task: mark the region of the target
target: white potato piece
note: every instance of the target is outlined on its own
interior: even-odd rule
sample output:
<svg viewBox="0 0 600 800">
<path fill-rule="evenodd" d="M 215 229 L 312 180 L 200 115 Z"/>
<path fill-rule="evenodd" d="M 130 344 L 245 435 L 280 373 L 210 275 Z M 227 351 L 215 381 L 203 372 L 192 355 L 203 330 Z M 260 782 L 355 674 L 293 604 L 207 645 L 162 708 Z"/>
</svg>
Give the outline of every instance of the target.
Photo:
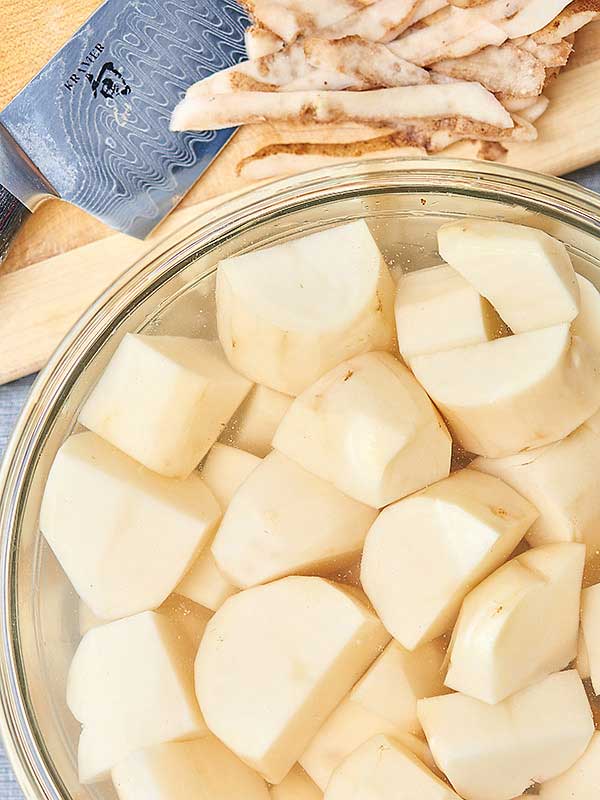
<svg viewBox="0 0 600 800">
<path fill-rule="evenodd" d="M 389 641 L 389 636 L 373 612 L 362 602 L 360 593 L 316 577 L 290 577 L 242 592 L 229 598 L 209 622 L 196 659 L 196 692 L 209 729 L 230 749 L 273 784 L 281 782 L 329 715 Z"/>
<path fill-rule="evenodd" d="M 307 749 L 300 757 L 300 763 L 316 784 L 325 791 L 336 768 L 356 749 L 374 736 L 381 734 L 393 736 L 423 761 L 435 768 L 432 758 L 425 743 L 414 735 L 393 723 L 389 719 L 369 710 L 348 696 L 338 706 L 311 741 Z"/>
<path fill-rule="evenodd" d="M 175 588 L 201 549 L 210 540 L 222 514 L 215 497 L 197 474 L 180 481 L 164 477 L 145 468 L 90 431 L 71 436 L 59 450 L 50 471 L 43 498 L 40 516 L 40 528 L 78 594 L 95 615 L 107 621 L 158 607 Z"/>
<path fill-rule="evenodd" d="M 217 800 L 269 800 L 269 791 L 263 779 L 232 754 L 214 736 L 208 735 L 195 741 L 166 743 L 133 753 L 113 769 L 112 778 L 119 800 L 188 800 L 192 798 Z"/>
<path fill-rule="evenodd" d="M 482 295 L 487 298 L 514 333 L 521 333 L 572 321 L 579 313 L 579 289 L 571 261 L 564 244 L 541 230 L 504 222 L 467 219 L 443 225 L 438 231 L 438 247 L 441 257 L 464 277 Z"/>
<path fill-rule="evenodd" d="M 412 356 L 448 350 L 458 347 L 489 341 L 505 333 L 505 326 L 489 302 L 478 293 L 468 282 L 451 267 L 441 265 L 404 274 L 397 284 L 395 314 L 399 351 L 407 363 Z"/>
<path fill-rule="evenodd" d="M 126 334 L 79 414 L 80 423 L 150 469 L 168 477 L 185 478 L 192 472 L 219 436 L 223 428 L 250 390 L 252 384 L 229 366 L 218 342 L 180 337 Z"/>
<path fill-rule="evenodd" d="M 559 325 L 446 352 L 417 356 L 411 360 L 411 366 L 416 376 L 447 420 L 450 428 L 464 449 L 476 454 L 497 458 L 545 445 L 562 439 L 584 422 L 597 410 L 600 403 L 600 359 L 581 338 L 571 335 L 569 323 Z"/>
<path fill-rule="evenodd" d="M 85 634 L 75 654 L 68 674 L 67 703 L 75 718 L 82 723 L 78 755 L 80 781 L 85 784 L 106 779 L 114 766 L 134 751 L 168 741 L 190 739 L 205 735 L 206 729 L 194 692 L 192 667 L 194 650 L 188 637 L 181 635 L 180 627 L 162 615 L 152 612 L 146 612 L 97 627 Z"/>
<path fill-rule="evenodd" d="M 464 800 L 509 800 L 523 792 L 535 782 L 542 783 L 568 770 L 584 753 L 594 732 L 594 721 L 583 685 L 575 669 L 554 674 L 495 705 L 491 705 L 459 693 L 421 700 L 418 705 L 419 716 L 436 762 Z"/>
<path fill-rule="evenodd" d="M 577 279 L 580 292 L 580 310 L 578 315 L 572 325 L 572 333 L 582 339 L 596 352 L 600 352 L 600 293 L 594 284 L 589 280 L 581 275 L 577 275 Z"/>
<path fill-rule="evenodd" d="M 597 800 L 600 789 L 600 732 L 595 732 L 587 749 L 584 754 L 572 767 L 562 774 L 544 783 L 539 789 L 539 800 Z"/>
<path fill-rule="evenodd" d="M 593 557 L 600 546 L 600 435 L 595 429 L 599 415 L 596 414 L 568 436 L 556 443 L 512 456 L 497 459 L 477 458 L 471 464 L 472 468 L 499 477 L 534 504 L 540 513 L 526 535 L 528 542 L 533 546 L 562 541 L 582 542 L 586 544 L 588 559 Z"/>
<path fill-rule="evenodd" d="M 393 640 L 352 690 L 350 698 L 368 710 L 389 720 L 400 730 L 418 734 L 423 733 L 417 714 L 417 700 L 445 693 L 442 670 L 445 657 L 444 641 L 439 639 L 425 644 L 413 651 L 409 651 Z"/>
<path fill-rule="evenodd" d="M 583 635 L 588 657 L 591 681 L 596 695 L 600 695 L 600 584 L 596 584 L 583 590 L 581 601 L 581 619 Z"/>
<path fill-rule="evenodd" d="M 469 593 L 464 601 L 453 633 L 448 671 L 445 681 L 446 686 L 488 703 L 494 704 L 565 667 L 576 657 L 579 627 L 579 613 L 585 552 L 585 545 L 575 543 L 557 543 L 532 549 L 506 563 Z M 540 625 L 542 619 L 548 619 L 549 625 Z"/>
<path fill-rule="evenodd" d="M 365 591 L 387 629 L 405 648 L 412 650 L 450 630 L 467 593 L 509 557 L 537 515 L 535 508 L 502 481 L 470 470 L 461 470 L 422 491 L 384 509 L 370 530 L 365 543 L 361 571 L 361 581 Z"/>
<path fill-rule="evenodd" d="M 575 666 L 582 680 L 590 679 L 591 675 L 591 672 L 588 652 L 582 627 L 580 627 L 578 641 L 577 658 L 576 656 Z"/>
<path fill-rule="evenodd" d="M 380 735 L 371 739 L 356 750 L 335 770 L 325 793 L 325 800 L 388 800 L 393 796 L 394 800 L 460 800 L 457 794 L 401 743 L 388 736 Z"/>
<path fill-rule="evenodd" d="M 252 390 L 232 419 L 222 438 L 226 442 L 262 458 L 268 454 L 272 448 L 272 439 L 279 424 L 292 402 L 293 397 L 257 384 Z"/>
<path fill-rule="evenodd" d="M 201 469 L 201 476 L 216 497 L 222 510 L 225 511 L 238 488 L 260 462 L 259 458 L 248 452 L 216 442 L 212 447 Z M 228 597 L 238 590 L 220 571 L 214 559 L 210 547 L 206 545 L 177 588 L 177 592 L 207 608 L 216 611 Z"/>
<path fill-rule="evenodd" d="M 234 585 L 245 588 L 292 574 L 317 573 L 328 575 L 337 567 L 353 562 L 361 552 L 367 532 L 378 514 L 376 510 L 345 495 L 334 486 L 311 473 L 281 453 L 273 450 L 252 472 L 236 493 L 225 513 L 212 545 L 212 552 L 218 567 Z"/>
<path fill-rule="evenodd" d="M 217 442 L 212 447 L 200 470 L 201 476 L 218 501 L 222 511 L 226 510 L 235 494 L 254 469 L 261 463 L 261 459 L 251 453 L 238 448 Z"/>
<path fill-rule="evenodd" d="M 302 768 L 298 763 L 290 771 L 280 784 L 272 786 L 270 792 L 272 800 L 323 800 L 323 795 L 321 791 Z"/>
<path fill-rule="evenodd" d="M 377 509 L 449 475 L 452 443 L 446 427 L 427 396 L 408 369 L 389 353 L 371 352 L 340 363 L 295 400 L 278 428 L 273 441 L 275 448 L 352 497 Z"/>
<path fill-rule="evenodd" d="M 238 588 L 231 583 L 218 568 L 210 547 L 206 547 L 177 586 L 178 593 L 209 609 L 216 611 L 226 599 L 237 592 Z"/>
<path fill-rule="evenodd" d="M 219 265 L 216 290 L 219 337 L 232 366 L 256 382 L 290 395 L 297 395 L 327 371 L 347 358 L 371 350 L 393 348 L 395 336 L 393 313 L 394 283 L 381 254 L 365 222 L 356 221 L 255 252 L 224 260 Z"/>
</svg>

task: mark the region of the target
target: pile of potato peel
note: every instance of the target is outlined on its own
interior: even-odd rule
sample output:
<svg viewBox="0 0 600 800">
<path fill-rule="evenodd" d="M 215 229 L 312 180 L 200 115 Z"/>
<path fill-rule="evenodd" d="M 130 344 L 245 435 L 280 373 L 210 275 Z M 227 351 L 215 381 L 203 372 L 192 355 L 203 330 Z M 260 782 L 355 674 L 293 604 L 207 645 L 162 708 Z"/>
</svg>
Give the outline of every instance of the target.
<svg viewBox="0 0 600 800">
<path fill-rule="evenodd" d="M 239 162 L 237 172 L 251 179 L 266 178 L 319 164 L 321 159 L 356 157 L 374 152 L 390 155 L 408 155 L 416 151 L 435 153 L 460 140 L 480 140 L 482 156 L 493 159 L 501 156 L 509 142 L 533 142 L 537 137 L 536 122 L 550 105 L 544 90 L 565 66 L 573 50 L 575 33 L 600 15 L 599 0 L 360 0 L 353 2 L 341 0 L 240 0 L 256 23 L 246 31 L 248 60 L 192 85 L 172 116 L 171 127 L 176 130 L 209 130 L 249 124 L 274 126 L 280 141 L 262 148 Z"/>
<path fill-rule="evenodd" d="M 79 413 L 83 428 L 62 444 L 50 469 L 40 513 L 40 529 L 80 598 L 80 640 L 67 677 L 67 705 L 82 727 L 77 756 L 83 785 L 111 779 L 120 800 L 184 800 L 190 796 L 255 800 L 513 800 L 532 790 L 544 800 L 591 800 L 600 779 L 600 741 L 589 700 L 600 692 L 600 583 L 595 583 L 600 545 L 600 292 L 574 271 L 566 246 L 540 230 L 496 221 L 460 219 L 438 229 L 438 250 L 445 263 L 393 277 L 366 222 L 359 220 L 220 261 L 216 283 L 218 340 L 127 333 Z"/>
</svg>

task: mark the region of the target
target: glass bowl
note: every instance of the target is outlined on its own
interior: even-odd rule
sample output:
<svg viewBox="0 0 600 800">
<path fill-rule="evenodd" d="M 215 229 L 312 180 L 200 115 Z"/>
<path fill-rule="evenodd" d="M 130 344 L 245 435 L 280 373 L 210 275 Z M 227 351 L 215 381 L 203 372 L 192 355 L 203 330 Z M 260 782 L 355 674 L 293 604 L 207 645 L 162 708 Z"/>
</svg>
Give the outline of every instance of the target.
<svg viewBox="0 0 600 800">
<path fill-rule="evenodd" d="M 497 165 L 455 160 L 382 160 L 351 163 L 286 179 L 242 195 L 190 223 L 124 275 L 89 310 L 62 343 L 35 384 L 12 438 L 0 476 L 1 653 L 0 658 L 1 723 L 7 750 L 26 797 L 32 800 L 107 800 L 116 796 L 108 784 L 83 787 L 77 781 L 76 748 L 79 727 L 64 704 L 67 668 L 79 638 L 77 597 L 38 531 L 38 513 L 46 477 L 58 447 L 75 427 L 78 410 L 124 333 L 131 331 L 215 338 L 214 271 L 219 259 L 361 217 L 366 218 L 389 264 L 396 273 L 438 263 L 435 232 L 441 222 L 463 216 L 513 221 L 544 229 L 567 243 L 577 270 L 600 286 L 600 197 L 564 181 Z"/>
</svg>

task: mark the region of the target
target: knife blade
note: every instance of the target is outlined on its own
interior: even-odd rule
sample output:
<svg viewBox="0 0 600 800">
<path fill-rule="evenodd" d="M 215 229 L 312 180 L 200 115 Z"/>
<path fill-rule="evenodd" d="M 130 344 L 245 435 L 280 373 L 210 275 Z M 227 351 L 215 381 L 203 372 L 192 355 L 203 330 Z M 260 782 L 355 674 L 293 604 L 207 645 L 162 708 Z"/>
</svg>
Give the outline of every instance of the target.
<svg viewBox="0 0 600 800">
<path fill-rule="evenodd" d="M 233 135 L 236 129 L 195 133 L 177 133 L 169 130 L 170 113 L 192 83 L 245 59 L 244 31 L 250 20 L 235 0 L 107 0 L 0 114 L 0 259 L 23 220 L 47 198 L 56 197 L 77 205 L 110 226 L 138 238 L 145 238 L 181 199 Z"/>
</svg>

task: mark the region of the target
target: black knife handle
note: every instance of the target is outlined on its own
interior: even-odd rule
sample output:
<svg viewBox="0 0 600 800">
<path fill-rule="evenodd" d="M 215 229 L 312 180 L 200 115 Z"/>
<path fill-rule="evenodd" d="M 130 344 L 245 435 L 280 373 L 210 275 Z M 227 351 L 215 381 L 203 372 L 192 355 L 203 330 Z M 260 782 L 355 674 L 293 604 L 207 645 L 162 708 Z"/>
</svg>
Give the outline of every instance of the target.
<svg viewBox="0 0 600 800">
<path fill-rule="evenodd" d="M 0 264 L 6 256 L 10 243 L 22 225 L 28 217 L 30 213 L 24 205 L 6 189 L 0 185 Z"/>
</svg>

